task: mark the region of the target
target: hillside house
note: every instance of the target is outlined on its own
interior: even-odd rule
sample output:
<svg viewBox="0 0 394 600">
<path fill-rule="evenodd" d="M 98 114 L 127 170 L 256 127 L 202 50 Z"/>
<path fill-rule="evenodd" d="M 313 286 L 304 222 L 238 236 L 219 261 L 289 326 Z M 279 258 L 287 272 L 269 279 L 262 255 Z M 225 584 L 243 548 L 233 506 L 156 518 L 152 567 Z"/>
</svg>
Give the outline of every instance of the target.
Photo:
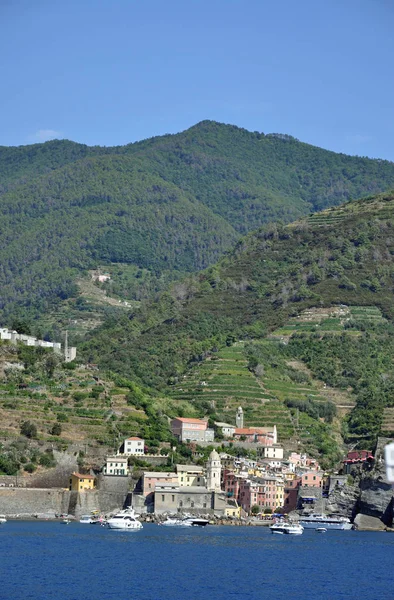
<svg viewBox="0 0 394 600">
<path fill-rule="evenodd" d="M 214 440 L 214 433 L 213 429 L 208 429 L 208 421 L 199 419 L 178 417 L 173 419 L 171 422 L 171 430 L 174 436 L 178 438 L 182 442 L 209 442 Z"/>
<path fill-rule="evenodd" d="M 260 444 L 266 446 L 271 446 L 277 443 L 277 430 L 276 425 L 272 427 L 257 427 L 235 428 L 234 439 L 247 441 L 247 442 Z"/>
<path fill-rule="evenodd" d="M 145 446 L 144 439 L 137 437 L 130 437 L 124 440 L 124 454 L 128 456 L 144 456 L 144 448 Z"/>
<path fill-rule="evenodd" d="M 127 458 L 119 455 L 115 456 L 110 456 L 106 458 L 106 464 L 103 469 L 103 475 L 122 476 L 128 476 L 128 462 Z"/>
</svg>

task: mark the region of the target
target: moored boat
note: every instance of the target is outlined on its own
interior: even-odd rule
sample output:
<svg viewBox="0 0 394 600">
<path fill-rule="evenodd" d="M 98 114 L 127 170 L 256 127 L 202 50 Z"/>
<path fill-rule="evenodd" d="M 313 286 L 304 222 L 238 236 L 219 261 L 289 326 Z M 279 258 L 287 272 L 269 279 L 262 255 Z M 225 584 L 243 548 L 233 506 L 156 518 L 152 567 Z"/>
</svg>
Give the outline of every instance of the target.
<svg viewBox="0 0 394 600">
<path fill-rule="evenodd" d="M 169 518 L 165 521 L 158 524 L 164 526 L 171 526 L 190 527 L 195 526 L 202 527 L 206 526 L 210 522 L 206 519 L 197 517 L 186 516 L 182 518 Z"/>
<path fill-rule="evenodd" d="M 277 522 L 270 526 L 271 533 L 276 534 L 298 535 L 302 535 L 304 530 L 302 526 L 298 523 L 294 523 L 282 520 Z"/>
<path fill-rule="evenodd" d="M 137 520 L 133 509 L 130 506 L 129 508 L 122 510 L 118 513 L 114 515 L 106 521 L 106 525 L 111 529 L 122 530 L 138 530 L 143 528 L 141 522 Z"/>
<path fill-rule="evenodd" d="M 4 514 L 0 514 L 0 524 L 3 524 L 7 522 L 6 516 Z"/>
<path fill-rule="evenodd" d="M 329 516 L 323 513 L 311 513 L 313 514 L 301 515 L 299 521 L 302 526 L 306 529 L 311 529 L 324 528 L 327 530 L 348 530 L 352 529 L 352 525 L 349 519 L 345 517 L 337 516 Z"/>
</svg>

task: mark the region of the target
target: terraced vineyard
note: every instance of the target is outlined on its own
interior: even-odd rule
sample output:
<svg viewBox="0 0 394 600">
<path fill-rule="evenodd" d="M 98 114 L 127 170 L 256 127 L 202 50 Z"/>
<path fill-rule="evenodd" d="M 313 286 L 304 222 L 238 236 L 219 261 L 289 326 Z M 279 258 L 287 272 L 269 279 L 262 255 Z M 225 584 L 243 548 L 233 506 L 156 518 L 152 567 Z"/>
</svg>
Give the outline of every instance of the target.
<svg viewBox="0 0 394 600">
<path fill-rule="evenodd" d="M 340 307 L 317 308 L 313 308 L 306 310 L 301 314 L 295 317 L 290 318 L 284 326 L 279 328 L 272 333 L 271 338 L 278 338 L 289 337 L 294 333 L 331 333 L 338 334 L 344 331 L 348 322 L 353 320 L 366 326 L 372 324 L 386 321 L 378 307 L 370 306 L 338 306 Z M 356 336 L 360 335 L 360 330 L 355 328 L 345 330 L 350 334 Z"/>
<path fill-rule="evenodd" d="M 38 385 L 33 383 L 26 389 L 10 389 L 10 385 L 0 384 L 0 417 L 1 421 L 0 436 L 3 440 L 20 437 L 20 425 L 25 421 L 30 421 L 38 425 L 38 438 L 44 442 L 55 440 L 50 431 L 56 423 L 61 424 L 61 443 L 66 444 L 83 441 L 92 445 L 113 443 L 111 436 L 111 425 L 114 421 L 119 425 L 130 426 L 130 433 L 133 433 L 133 417 L 145 419 L 145 413 L 126 404 L 126 390 L 112 388 L 107 385 L 102 387 L 97 395 L 97 381 L 85 370 L 80 370 L 57 385 Z"/>
<path fill-rule="evenodd" d="M 394 408 L 385 408 L 383 414 L 383 420 L 381 430 L 383 434 L 386 434 L 392 436 L 394 432 Z"/>
<path fill-rule="evenodd" d="M 289 411 L 282 402 L 278 401 L 275 395 L 265 388 L 248 368 L 248 364 L 244 352 L 244 345 L 241 341 L 232 346 L 225 348 L 211 358 L 189 372 L 184 378 L 170 393 L 171 397 L 178 400 L 185 400 L 194 405 L 203 406 L 208 402 L 221 420 L 231 423 L 235 422 L 236 409 L 241 405 L 244 411 L 244 426 L 277 426 L 279 438 L 283 440 L 294 436 L 294 429 Z"/>
</svg>

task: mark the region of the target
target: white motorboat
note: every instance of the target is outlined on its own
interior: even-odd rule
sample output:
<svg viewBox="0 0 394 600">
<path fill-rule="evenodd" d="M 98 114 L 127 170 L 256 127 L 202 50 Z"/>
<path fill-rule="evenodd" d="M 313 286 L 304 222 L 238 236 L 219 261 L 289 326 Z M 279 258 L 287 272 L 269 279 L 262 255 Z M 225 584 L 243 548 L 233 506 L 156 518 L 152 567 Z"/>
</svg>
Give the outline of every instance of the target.
<svg viewBox="0 0 394 600">
<path fill-rule="evenodd" d="M 270 526 L 271 533 L 276 534 L 299 535 L 303 534 L 304 529 L 301 525 L 297 523 L 293 523 L 286 521 L 279 521 Z"/>
<path fill-rule="evenodd" d="M 7 522 L 6 516 L 4 514 L 0 514 L 0 524 L 3 524 Z"/>
<path fill-rule="evenodd" d="M 98 519 L 94 516 L 90 515 L 82 515 L 80 520 L 79 522 L 83 524 L 91 524 L 96 522 L 97 520 Z"/>
<path fill-rule="evenodd" d="M 158 524 L 165 526 L 171 526 L 190 527 L 195 526 L 202 527 L 208 525 L 209 521 L 207 519 L 196 517 L 186 516 L 182 518 L 169 518 L 165 521 Z"/>
<path fill-rule="evenodd" d="M 324 528 L 327 530 L 348 530 L 352 529 L 352 525 L 349 519 L 345 517 L 337 516 L 328 516 L 323 513 L 313 513 L 311 514 L 301 515 L 299 521 L 302 526 L 306 529 L 313 529 Z"/>
<path fill-rule="evenodd" d="M 137 520 L 133 509 L 130 507 L 123 510 L 113 516 L 106 521 L 106 525 L 111 529 L 122 530 L 138 530 L 143 528 L 141 522 Z"/>
<path fill-rule="evenodd" d="M 315 530 L 316 532 L 321 533 L 325 533 L 327 532 L 327 528 L 323 527 L 317 527 Z"/>
</svg>

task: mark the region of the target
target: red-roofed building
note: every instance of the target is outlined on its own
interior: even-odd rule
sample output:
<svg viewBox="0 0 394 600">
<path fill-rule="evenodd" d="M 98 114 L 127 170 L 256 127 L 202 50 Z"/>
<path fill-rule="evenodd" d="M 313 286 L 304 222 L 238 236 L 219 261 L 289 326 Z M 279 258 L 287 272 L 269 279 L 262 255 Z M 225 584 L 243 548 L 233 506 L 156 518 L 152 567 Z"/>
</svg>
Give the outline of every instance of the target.
<svg viewBox="0 0 394 600">
<path fill-rule="evenodd" d="M 193 441 L 198 442 L 208 442 L 214 440 L 214 433 L 213 429 L 208 429 L 208 421 L 199 419 L 178 417 L 173 419 L 171 422 L 171 430 L 174 436 L 183 442 Z"/>
<path fill-rule="evenodd" d="M 144 455 L 144 440 L 138 437 L 130 437 L 124 440 L 124 454 L 129 455 L 136 456 L 140 456 Z"/>
<path fill-rule="evenodd" d="M 346 459 L 344 460 L 345 472 L 346 474 L 350 473 L 352 465 L 355 465 L 373 461 L 374 457 L 372 452 L 367 450 L 354 450 L 349 452 L 348 453 Z"/>
<path fill-rule="evenodd" d="M 271 446 L 277 443 L 277 432 L 276 425 L 272 427 L 257 427 L 235 428 L 234 439 L 238 439 L 245 438 L 245 441 L 254 443 L 258 443 L 267 446 Z"/>
</svg>

